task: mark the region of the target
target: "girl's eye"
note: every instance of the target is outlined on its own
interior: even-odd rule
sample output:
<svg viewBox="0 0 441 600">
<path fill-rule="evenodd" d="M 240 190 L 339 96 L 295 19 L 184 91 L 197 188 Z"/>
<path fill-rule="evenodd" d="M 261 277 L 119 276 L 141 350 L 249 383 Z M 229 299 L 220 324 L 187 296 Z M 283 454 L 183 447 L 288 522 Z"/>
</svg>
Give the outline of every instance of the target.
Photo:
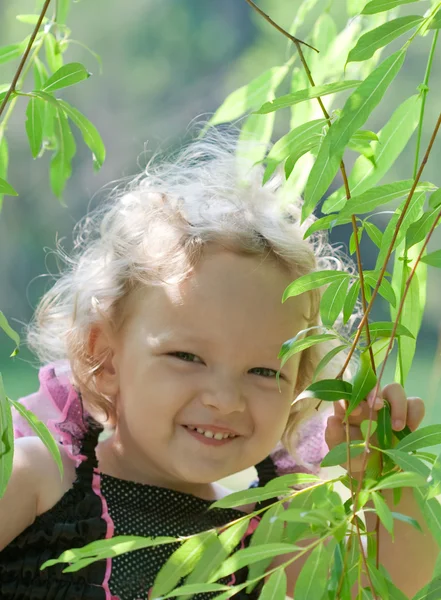
<svg viewBox="0 0 441 600">
<path fill-rule="evenodd" d="M 176 352 L 169 353 L 169 354 L 178 358 L 186 362 L 196 362 L 192 359 L 199 358 L 195 355 L 191 353 L 183 351 L 178 351 Z"/>
<path fill-rule="evenodd" d="M 259 367 L 252 370 L 255 371 L 259 371 L 261 372 L 257 374 L 262 376 L 268 378 L 276 377 L 277 373 L 278 372 L 274 370 L 269 368 Z"/>
</svg>

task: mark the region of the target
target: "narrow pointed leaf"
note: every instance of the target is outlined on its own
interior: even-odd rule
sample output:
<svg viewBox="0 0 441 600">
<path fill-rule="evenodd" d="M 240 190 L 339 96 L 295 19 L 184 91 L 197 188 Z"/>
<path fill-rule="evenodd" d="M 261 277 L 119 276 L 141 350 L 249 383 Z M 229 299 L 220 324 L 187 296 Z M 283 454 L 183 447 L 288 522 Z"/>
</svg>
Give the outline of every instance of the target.
<svg viewBox="0 0 441 600">
<path fill-rule="evenodd" d="M 287 73 L 287 68 L 284 64 L 283 66 L 273 67 L 249 83 L 249 84 L 238 89 L 229 95 L 210 121 L 210 125 L 214 125 L 235 120 L 249 111 L 257 108 L 267 101 L 269 96 L 276 89 Z"/>
<path fill-rule="evenodd" d="M 17 351 L 20 344 L 20 337 L 18 333 L 10 326 L 5 316 L 1 310 L 0 312 L 0 327 L 6 334 L 10 338 L 15 342 L 16 346 Z M 14 355 L 18 352 L 14 351 Z"/>
<path fill-rule="evenodd" d="M 436 424 L 423 427 L 413 432 L 397 444 L 396 449 L 407 452 L 436 445 L 441 444 L 441 425 Z"/>
<path fill-rule="evenodd" d="M 4 494 L 12 472 L 14 450 L 13 425 L 10 404 L 5 394 L 1 374 L 0 375 L 0 499 Z"/>
<path fill-rule="evenodd" d="M 360 281 L 356 279 L 352 284 L 346 297 L 343 309 L 343 321 L 345 324 L 348 322 L 354 311 L 355 307 L 360 291 Z"/>
<path fill-rule="evenodd" d="M 279 353 L 278 358 L 282 359 L 281 367 L 294 355 L 312 346 L 331 340 L 336 339 L 336 335 L 332 334 L 321 334 L 317 335 L 310 335 L 303 339 L 299 339 L 295 341 L 290 340 L 284 343 L 280 352 Z"/>
<path fill-rule="evenodd" d="M 390 407 L 386 402 L 385 405 L 378 411 L 377 418 L 377 435 L 378 443 L 380 448 L 385 449 L 391 448 L 393 441 L 393 435 L 391 418 Z"/>
<path fill-rule="evenodd" d="M 288 494 L 291 490 L 286 486 L 280 486 L 280 488 L 275 487 L 274 489 L 267 490 L 264 488 L 252 488 L 232 493 L 225 497 L 215 502 L 211 506 L 211 508 L 230 508 L 237 507 L 254 503 L 264 500 L 272 498 L 276 501 L 278 496 L 282 496 Z"/>
<path fill-rule="evenodd" d="M 424 240 L 438 217 L 439 212 L 439 208 L 426 212 L 415 222 L 410 225 L 406 233 L 406 248 L 408 249 L 419 242 Z M 440 224 L 439 220 L 437 226 Z"/>
<path fill-rule="evenodd" d="M 346 299 L 349 283 L 349 279 L 345 278 L 330 284 L 323 294 L 320 305 L 320 313 L 323 324 L 328 327 L 332 327 L 337 319 L 343 308 Z"/>
<path fill-rule="evenodd" d="M 290 297 L 296 296 L 308 291 L 319 288 L 323 286 L 338 280 L 350 278 L 350 274 L 340 271 L 324 270 L 311 273 L 300 277 L 290 284 L 285 290 L 282 299 L 282 303 Z"/>
<path fill-rule="evenodd" d="M 377 516 L 379 517 L 381 522 L 387 531 L 391 534 L 393 533 L 393 517 L 392 513 L 384 499 L 379 492 L 372 493 L 372 498 Z"/>
<path fill-rule="evenodd" d="M 265 103 L 257 112 L 259 114 L 266 114 L 284 108 L 291 106 L 303 101 L 347 90 L 356 87 L 361 83 L 357 80 L 347 80 L 349 81 L 336 82 L 307 88 L 275 99 L 274 101 Z"/>
<path fill-rule="evenodd" d="M 391 337 L 392 331 L 395 325 L 394 323 L 390 322 L 378 322 L 374 323 L 369 323 L 369 329 L 371 336 L 374 340 L 377 337 Z M 394 336 L 407 336 L 413 338 L 413 334 L 403 325 L 398 325 Z"/>
<path fill-rule="evenodd" d="M 78 63 L 69 63 L 60 68 L 47 80 L 43 89 L 46 93 L 50 92 L 73 85 L 88 78 L 90 74 L 82 64 Z"/>
<path fill-rule="evenodd" d="M 441 250 L 437 250 L 424 256 L 421 258 L 421 262 L 423 262 L 431 266 L 438 267 L 436 268 L 441 268 Z"/>
<path fill-rule="evenodd" d="M 437 498 L 426 499 L 424 492 L 416 487 L 413 492 L 430 531 L 438 545 L 441 549 L 441 506 Z"/>
<path fill-rule="evenodd" d="M 357 196 L 372 188 L 378 183 L 389 170 L 406 146 L 419 121 L 422 95 L 414 95 L 407 99 L 396 109 L 387 123 L 378 134 L 378 142 L 372 142 L 374 153 L 372 161 L 361 155 L 357 160 L 349 176 L 349 186 L 352 196 Z M 346 199 L 345 188 L 341 187 L 325 200 L 321 210 L 326 214 L 341 209 Z"/>
<path fill-rule="evenodd" d="M 0 64 L 2 64 L 19 57 L 22 51 L 22 48 L 20 44 L 14 44 L 0 47 Z"/>
<path fill-rule="evenodd" d="M 59 100 L 59 103 L 64 111 L 80 130 L 85 143 L 92 152 L 97 164 L 98 168 L 100 168 L 104 162 L 106 154 L 105 146 L 98 131 L 92 123 L 79 111 L 63 100 Z"/>
<path fill-rule="evenodd" d="M 220 578 L 228 576 L 242 568 L 262 560 L 266 558 L 278 556 L 285 554 L 292 554 L 295 549 L 291 544 L 280 543 L 276 544 L 268 544 L 264 547 L 247 548 L 239 550 L 226 560 L 216 573 L 212 576 L 212 580 L 216 580 Z"/>
<path fill-rule="evenodd" d="M 252 536 L 249 547 L 265 546 L 270 543 L 279 543 L 282 539 L 284 529 L 284 525 L 283 521 L 277 518 L 285 511 L 283 505 L 279 504 L 270 508 L 264 513 L 258 526 Z M 263 574 L 271 562 L 272 558 L 270 557 L 255 563 L 249 567 L 248 575 L 248 579 L 253 579 Z M 247 593 L 251 592 L 255 585 L 249 585 L 246 589 Z"/>
<path fill-rule="evenodd" d="M 341 352 L 349 347 L 345 344 L 334 347 L 332 350 L 331 350 L 321 359 L 316 368 L 314 375 L 314 379 L 316 379 L 319 373 Z"/>
<path fill-rule="evenodd" d="M 397 18 L 387 22 L 361 36 L 356 45 L 349 54 L 347 62 L 358 61 L 363 61 L 369 59 L 378 49 L 383 47 L 413 28 L 423 21 L 423 17 L 411 15 Z"/>
<path fill-rule="evenodd" d="M 310 397 L 333 402 L 343 399 L 350 400 L 352 393 L 352 386 L 349 382 L 338 379 L 327 379 L 325 380 L 320 380 L 309 385 L 301 395 L 303 397 Z"/>
<path fill-rule="evenodd" d="M 259 600 L 285 600 L 287 593 L 287 578 L 284 569 L 279 569 L 270 576 L 266 582 L 259 596 Z"/>
<path fill-rule="evenodd" d="M 380 248 L 382 239 L 382 234 L 381 230 L 372 223 L 371 222 L 366 220 L 364 223 L 365 229 L 368 235 L 375 245 L 379 248 Z"/>
<path fill-rule="evenodd" d="M 5 194 L 9 195 L 18 196 L 18 193 L 9 183 L 2 179 L 0 179 L 0 194 Z"/>
<path fill-rule="evenodd" d="M 419 0 L 370 0 L 361 12 L 365 15 L 370 15 L 389 10 L 393 9 L 401 5 L 412 3 Z"/>
<path fill-rule="evenodd" d="M 343 151 L 353 134 L 364 125 L 369 116 L 381 100 L 384 94 L 400 70 L 404 62 L 406 54 L 405 50 L 401 49 L 384 60 L 360 85 L 350 96 L 347 100 L 343 108 L 341 116 L 337 122 L 330 128 L 331 142 L 331 152 L 336 154 Z"/>
<path fill-rule="evenodd" d="M 322 543 L 313 550 L 305 563 L 296 581 L 294 592 L 294 596 L 296 600 L 316 600 L 323 597 L 327 587 L 328 579 L 328 575 L 331 559 L 331 555 L 329 550 L 326 545 Z"/>
<path fill-rule="evenodd" d="M 76 144 L 68 122 L 67 118 L 62 110 L 58 110 L 55 114 L 56 124 L 56 133 L 58 148 L 51 162 L 50 171 L 50 179 L 52 188 L 54 193 L 57 197 L 61 197 L 67 180 L 71 175 L 72 171 L 71 162 L 76 151 Z"/>
<path fill-rule="evenodd" d="M 359 405 L 361 401 L 365 399 L 371 390 L 376 386 L 377 378 L 372 368 L 369 352 L 364 351 L 360 357 L 360 364 L 353 381 L 353 389 L 351 398 L 346 413 L 348 415 Z"/>
<path fill-rule="evenodd" d="M 25 125 L 26 130 L 32 154 L 35 159 L 38 155 L 41 148 L 43 137 L 43 119 L 44 117 L 42 101 L 36 97 L 31 97 L 29 100 L 26 115 L 27 119 Z"/>
<path fill-rule="evenodd" d="M 348 455 L 347 450 L 347 443 L 345 442 L 338 445 L 331 449 L 321 462 L 321 467 L 328 467 L 342 465 L 346 463 Z M 354 458 L 358 456 L 364 452 L 364 443 L 361 439 L 360 441 L 351 442 L 350 451 L 350 457 Z"/>
<path fill-rule="evenodd" d="M 389 489 L 405 487 L 413 487 L 420 488 L 426 486 L 427 483 L 424 477 L 417 473 L 411 472 L 399 472 L 385 477 L 378 482 L 374 487 L 370 488 L 370 491 L 376 491 L 385 489 Z"/>
<path fill-rule="evenodd" d="M 63 466 L 59 446 L 55 441 L 46 425 L 41 421 L 29 410 L 19 402 L 9 399 L 10 402 L 15 409 L 28 423 L 33 430 L 45 445 L 51 454 L 55 461 L 59 470 L 61 478 L 63 475 Z"/>
<path fill-rule="evenodd" d="M 429 476 L 430 472 L 428 467 L 419 459 L 412 455 L 397 449 L 389 449 L 384 452 L 392 458 L 392 459 L 399 467 L 405 471 L 413 472 L 417 473 L 422 476 L 426 481 Z"/>
</svg>

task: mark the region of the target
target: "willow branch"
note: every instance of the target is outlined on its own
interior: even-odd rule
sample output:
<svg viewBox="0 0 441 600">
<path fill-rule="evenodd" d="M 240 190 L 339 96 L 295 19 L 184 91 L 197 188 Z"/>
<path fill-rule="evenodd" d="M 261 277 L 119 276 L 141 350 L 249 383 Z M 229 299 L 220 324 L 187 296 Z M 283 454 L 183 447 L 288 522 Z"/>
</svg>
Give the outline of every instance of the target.
<svg viewBox="0 0 441 600">
<path fill-rule="evenodd" d="M 22 57 L 16 72 L 9 88 L 0 106 L 0 116 L 1 116 L 11 95 L 15 92 L 15 88 L 31 50 L 38 32 L 40 28 L 46 13 L 49 7 L 51 0 L 45 0 L 45 2 L 35 27 L 30 38 L 26 49 Z"/>
<path fill-rule="evenodd" d="M 428 159 L 441 124 L 441 115 L 440 113 L 426 151 L 401 214 L 398 220 L 394 234 L 387 252 L 387 254 L 376 285 L 373 291 L 371 300 L 368 305 L 365 313 L 358 326 L 356 334 L 350 350 L 345 362 L 337 378 L 341 378 L 348 365 L 357 345 L 359 339 L 361 335 L 362 329 L 365 325 L 369 314 L 372 309 L 373 303 L 376 297 L 386 270 L 388 261 L 392 253 L 400 228 L 408 209 L 414 193 Z"/>
<path fill-rule="evenodd" d="M 276 29 L 295 44 L 302 44 L 306 46 L 319 53 L 319 50 L 303 41 L 291 35 L 291 34 L 281 27 L 270 18 L 268 14 L 263 11 L 251 0 L 245 0 L 255 10 L 268 22 Z"/>
</svg>

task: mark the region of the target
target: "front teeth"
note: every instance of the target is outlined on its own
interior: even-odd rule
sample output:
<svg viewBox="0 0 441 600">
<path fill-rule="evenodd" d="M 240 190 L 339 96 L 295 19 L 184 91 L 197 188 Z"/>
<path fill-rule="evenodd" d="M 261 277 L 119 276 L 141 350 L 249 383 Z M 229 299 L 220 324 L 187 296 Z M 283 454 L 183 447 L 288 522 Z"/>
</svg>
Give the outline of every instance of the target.
<svg viewBox="0 0 441 600">
<path fill-rule="evenodd" d="M 192 427 L 189 426 L 189 428 L 194 430 L 208 438 L 213 438 L 217 440 L 220 440 L 225 439 L 229 437 L 231 438 L 236 437 L 234 434 L 222 433 L 221 432 L 215 433 L 209 430 L 204 430 L 200 428 L 196 428 Z"/>
</svg>

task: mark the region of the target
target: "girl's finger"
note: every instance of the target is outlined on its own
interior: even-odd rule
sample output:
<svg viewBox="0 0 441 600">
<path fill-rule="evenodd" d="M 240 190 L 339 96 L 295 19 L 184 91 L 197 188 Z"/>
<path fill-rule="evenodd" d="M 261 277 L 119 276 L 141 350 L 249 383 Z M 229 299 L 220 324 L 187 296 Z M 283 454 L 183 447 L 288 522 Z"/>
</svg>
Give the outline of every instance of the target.
<svg viewBox="0 0 441 600">
<path fill-rule="evenodd" d="M 394 430 L 399 431 L 405 427 L 407 420 L 407 416 L 408 402 L 404 388 L 400 384 L 392 383 L 383 388 L 382 393 L 383 397 L 390 403 L 391 409 L 392 426 Z"/>
<path fill-rule="evenodd" d="M 407 424 L 412 431 L 417 429 L 424 417 L 425 413 L 425 407 L 424 403 L 422 399 L 418 397 L 408 397 L 407 414 Z"/>
<path fill-rule="evenodd" d="M 345 442 L 346 438 L 344 426 L 341 419 L 337 416 L 334 415 L 329 417 L 327 421 L 327 425 L 325 433 L 325 440 L 327 445 L 331 449 L 341 443 Z"/>
</svg>

